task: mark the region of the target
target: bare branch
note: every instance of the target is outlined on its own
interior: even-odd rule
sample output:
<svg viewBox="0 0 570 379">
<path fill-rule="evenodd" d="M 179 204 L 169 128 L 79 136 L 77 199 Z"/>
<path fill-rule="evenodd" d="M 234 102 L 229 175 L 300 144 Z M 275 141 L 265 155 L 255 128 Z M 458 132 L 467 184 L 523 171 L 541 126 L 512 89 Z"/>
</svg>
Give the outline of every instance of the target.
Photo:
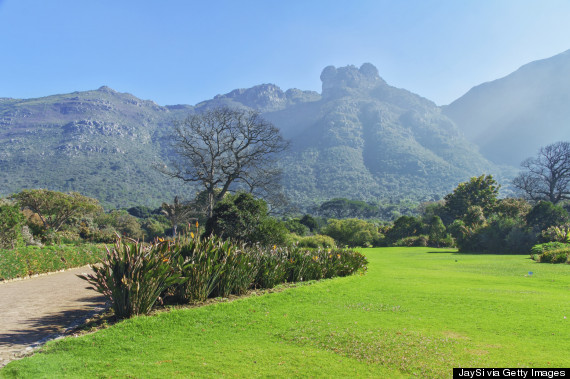
<svg viewBox="0 0 570 379">
<path fill-rule="evenodd" d="M 252 192 L 256 190 L 266 193 L 268 188 L 277 186 L 280 172 L 275 166 L 278 155 L 288 148 L 288 142 L 283 139 L 278 128 L 261 117 L 258 112 L 223 107 L 212 109 L 200 114 L 192 115 L 180 122 L 176 122 L 171 144 L 178 158 L 169 167 L 157 167 L 159 171 L 173 178 L 192 183 L 201 183 L 209 195 L 209 204 L 208 215 L 211 216 L 214 201 L 221 198 L 234 187 L 245 186 Z"/>
<path fill-rule="evenodd" d="M 536 158 L 528 158 L 520 164 L 526 171 L 519 174 L 513 181 L 513 185 L 523 192 L 528 199 L 535 201 L 546 200 L 555 204 L 561 201 L 570 199 L 570 142 L 557 142 L 540 149 Z"/>
</svg>

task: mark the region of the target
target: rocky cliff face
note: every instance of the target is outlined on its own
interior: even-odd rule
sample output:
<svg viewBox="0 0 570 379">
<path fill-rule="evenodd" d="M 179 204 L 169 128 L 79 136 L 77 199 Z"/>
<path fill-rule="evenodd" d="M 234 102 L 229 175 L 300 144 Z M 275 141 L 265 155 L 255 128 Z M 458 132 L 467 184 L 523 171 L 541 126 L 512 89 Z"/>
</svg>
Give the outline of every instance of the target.
<svg viewBox="0 0 570 379">
<path fill-rule="evenodd" d="M 281 110 L 293 105 L 301 103 L 315 101 L 320 99 L 320 95 L 312 91 L 303 91 L 296 89 L 291 89 L 284 91 L 274 84 L 263 84 L 247 89 L 237 89 L 227 94 L 214 96 L 214 99 L 203 102 L 197 105 L 198 110 L 219 106 L 240 107 L 244 107 L 256 110 L 263 113 Z"/>
<path fill-rule="evenodd" d="M 493 173 L 500 178 L 502 173 L 478 153 L 476 147 L 465 140 L 452 121 L 448 119 L 434 103 L 408 91 L 391 87 L 380 77 L 376 68 L 368 63 L 358 68 L 351 66 L 337 68 L 330 66 L 324 69 L 321 75 L 323 85 L 322 98 L 318 101 L 295 105 L 279 111 L 263 114 L 278 126 L 292 139 L 292 150 L 282 161 L 288 193 L 300 203 L 317 202 L 334 197 L 344 197 L 363 200 L 412 198 L 418 200 L 437 199 L 452 189 L 458 182 L 483 173 Z"/>
</svg>

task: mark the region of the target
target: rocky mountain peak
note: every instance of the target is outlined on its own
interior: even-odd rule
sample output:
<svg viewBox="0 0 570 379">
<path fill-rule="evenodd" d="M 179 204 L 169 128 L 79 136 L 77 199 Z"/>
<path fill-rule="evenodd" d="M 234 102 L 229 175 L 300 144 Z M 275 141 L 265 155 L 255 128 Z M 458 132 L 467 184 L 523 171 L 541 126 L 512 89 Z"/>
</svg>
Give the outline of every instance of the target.
<svg viewBox="0 0 570 379">
<path fill-rule="evenodd" d="M 324 98 L 338 93 L 345 89 L 364 89 L 373 88 L 381 84 L 385 84 L 385 82 L 379 75 L 377 68 L 373 65 L 369 63 L 364 63 L 359 69 L 355 66 L 351 65 L 337 68 L 333 66 L 327 66 L 322 72 L 320 78 L 322 82 L 322 92 Z"/>
<path fill-rule="evenodd" d="M 214 97 L 214 100 L 221 100 L 219 101 L 230 100 L 260 110 L 272 110 L 284 107 L 287 101 L 285 93 L 277 86 L 273 84 L 263 84 L 245 89 L 237 89 L 223 95 L 218 95 Z"/>
<path fill-rule="evenodd" d="M 280 110 L 294 104 L 299 103 L 319 100 L 321 96 L 317 93 L 312 91 L 303 91 L 296 89 L 290 89 L 284 92 L 281 88 L 273 84 L 263 84 L 245 89 L 237 89 L 223 95 L 217 95 L 211 100 L 198 104 L 197 108 L 216 106 L 228 106 L 233 107 L 238 106 L 243 106 L 255 109 L 261 112 L 270 112 Z"/>
<path fill-rule="evenodd" d="M 109 93 L 117 93 L 116 91 L 109 87 L 104 85 L 99 88 L 98 87 L 98 91 Z"/>
</svg>

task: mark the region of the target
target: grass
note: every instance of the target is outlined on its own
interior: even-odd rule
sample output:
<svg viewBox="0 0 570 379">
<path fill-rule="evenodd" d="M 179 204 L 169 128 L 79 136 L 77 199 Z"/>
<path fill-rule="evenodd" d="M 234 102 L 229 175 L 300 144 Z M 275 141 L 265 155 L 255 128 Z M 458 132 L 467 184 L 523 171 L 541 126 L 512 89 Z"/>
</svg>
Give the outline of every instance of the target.
<svg viewBox="0 0 570 379">
<path fill-rule="evenodd" d="M 401 376 L 452 377 L 452 367 L 569 367 L 570 361 L 567 350 L 570 333 L 570 267 L 566 265 L 537 264 L 526 256 L 457 254 L 450 250 L 426 248 L 363 249 L 370 262 L 367 274 L 316 282 L 276 293 L 190 309 L 173 310 L 153 316 L 137 317 L 92 334 L 47 344 L 41 353 L 10 364 L 0 371 L 0 377 L 201 377 L 299 376 L 316 377 L 396 377 Z"/>
<path fill-rule="evenodd" d="M 79 267 L 89 264 L 95 263 L 103 257 L 105 251 L 102 245 L 88 244 L 82 245 L 57 245 L 40 247 L 34 246 L 22 247 L 10 250 L 0 249 L 0 281 L 21 277 L 44 273 L 57 271 L 70 268 Z"/>
</svg>

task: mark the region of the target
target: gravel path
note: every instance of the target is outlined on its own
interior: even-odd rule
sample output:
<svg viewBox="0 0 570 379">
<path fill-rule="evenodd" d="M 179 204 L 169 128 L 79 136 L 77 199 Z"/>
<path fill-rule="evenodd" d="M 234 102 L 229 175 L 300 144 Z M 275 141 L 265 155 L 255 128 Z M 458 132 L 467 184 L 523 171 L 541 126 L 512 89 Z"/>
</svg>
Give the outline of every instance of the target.
<svg viewBox="0 0 570 379">
<path fill-rule="evenodd" d="M 10 361 L 29 354 L 37 347 L 49 340 L 62 335 L 69 328 L 75 326 L 94 312 L 102 311 L 105 305 L 104 298 L 96 291 L 87 288 L 89 284 L 75 275 L 90 271 L 88 267 L 83 267 L 62 272 L 25 279 L 7 282 L 0 282 L 0 368 Z"/>
</svg>

